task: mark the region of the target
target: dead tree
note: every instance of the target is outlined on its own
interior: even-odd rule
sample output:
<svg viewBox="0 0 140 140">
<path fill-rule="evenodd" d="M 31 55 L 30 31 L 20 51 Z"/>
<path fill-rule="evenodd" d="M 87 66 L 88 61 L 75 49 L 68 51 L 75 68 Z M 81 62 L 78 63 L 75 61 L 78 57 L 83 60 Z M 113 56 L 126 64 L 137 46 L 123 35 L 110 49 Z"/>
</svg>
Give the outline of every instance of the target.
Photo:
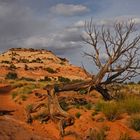
<svg viewBox="0 0 140 140">
<path fill-rule="evenodd" d="M 85 22 L 85 31 L 87 36 L 82 38 L 84 39 L 83 40 L 86 45 L 86 47 L 91 47 L 92 51 L 93 52 L 84 52 L 84 54 L 90 58 L 94 63 L 94 66 L 96 66 L 98 70 L 97 74 L 94 75 L 94 76 L 90 74 L 90 76 L 91 80 L 86 81 L 73 84 L 63 85 L 64 86 L 59 86 L 59 91 L 73 90 L 77 90 L 83 88 L 88 88 L 88 90 L 90 90 L 94 89 L 98 91 L 103 96 L 105 100 L 110 100 L 111 98 L 110 94 L 108 92 L 107 85 L 109 84 L 116 83 L 120 83 L 139 75 L 138 69 L 140 69 L 140 59 L 139 55 L 140 51 L 140 36 L 136 34 L 135 24 L 132 20 L 125 22 L 116 22 L 111 26 L 110 27 L 103 25 L 100 27 L 94 24 L 92 20 L 92 18 L 89 22 Z"/>
<path fill-rule="evenodd" d="M 102 87 L 106 87 L 106 85 L 113 83 L 120 83 L 126 81 L 124 80 L 129 80 L 134 77 L 139 75 L 140 73 L 138 73 L 138 69 L 140 69 L 140 45 L 140 35 L 137 34 L 135 26 L 135 23 L 131 20 L 124 22 L 116 22 L 111 26 L 104 26 L 106 25 L 99 26 L 95 25 L 91 19 L 89 22 L 85 22 L 85 30 L 87 37 L 83 37 L 83 41 L 94 51 L 90 52 L 84 52 L 84 54 L 90 58 L 94 63 L 98 70 L 98 72 L 92 79 L 92 83 L 91 81 L 93 87 L 102 94 L 105 99 L 109 99 L 110 98 L 107 89 Z"/>
<path fill-rule="evenodd" d="M 115 22 L 111 27 L 105 26 L 104 25 L 100 27 L 94 25 L 92 20 L 90 21 L 85 23 L 85 31 L 87 35 L 87 37 L 82 40 L 93 49 L 93 52 L 85 52 L 85 55 L 92 59 L 99 72 L 93 76 L 91 75 L 89 80 L 81 82 L 75 83 L 69 83 L 65 85 L 61 84 L 57 86 L 46 86 L 45 88 L 48 92 L 48 117 L 53 120 L 57 118 L 60 122 L 60 131 L 61 135 L 65 135 L 64 127 L 63 125 L 66 120 L 70 120 L 70 124 L 74 124 L 73 117 L 72 117 L 66 112 L 62 110 L 59 104 L 57 96 L 57 93 L 63 91 L 75 90 L 84 89 L 88 89 L 89 91 L 93 89 L 97 90 L 103 96 L 105 100 L 110 100 L 111 98 L 110 94 L 108 92 L 107 85 L 113 83 L 117 82 L 118 83 L 124 82 L 125 80 L 129 80 L 139 74 L 137 70 L 140 69 L 140 60 L 139 55 L 140 45 L 139 47 L 140 41 L 140 36 L 136 34 L 134 34 L 136 30 L 135 29 L 135 24 L 132 20 L 127 22 Z M 103 54 L 105 54 L 106 58 L 103 58 Z M 30 120 L 31 115 L 28 115 Z"/>
<path fill-rule="evenodd" d="M 63 137 L 66 135 L 71 135 L 69 134 L 75 135 L 75 133 L 69 131 L 65 131 L 65 129 L 66 127 L 74 124 L 74 117 L 72 116 L 62 109 L 59 103 L 58 98 L 56 94 L 57 94 L 54 88 L 55 87 L 51 85 L 47 85 L 49 86 L 46 86 L 47 93 L 46 95 L 42 95 L 45 96 L 40 100 L 41 101 L 32 105 L 32 108 L 26 108 L 26 114 L 27 118 L 26 122 L 28 123 L 32 123 L 33 119 L 36 116 L 32 116 L 32 113 L 34 113 L 38 111 L 41 107 L 45 107 L 46 114 L 41 119 L 42 122 L 45 121 L 51 120 L 55 122 L 59 121 L 60 136 Z M 47 108 L 46 106 L 47 104 Z"/>
</svg>

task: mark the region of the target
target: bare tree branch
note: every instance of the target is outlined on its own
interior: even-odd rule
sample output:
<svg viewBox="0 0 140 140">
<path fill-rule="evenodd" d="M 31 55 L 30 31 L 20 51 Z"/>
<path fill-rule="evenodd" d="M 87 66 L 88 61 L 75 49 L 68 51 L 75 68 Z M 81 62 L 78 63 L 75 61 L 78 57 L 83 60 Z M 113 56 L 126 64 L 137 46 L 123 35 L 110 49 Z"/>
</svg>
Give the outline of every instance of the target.
<svg viewBox="0 0 140 140">
<path fill-rule="evenodd" d="M 103 25 L 100 28 L 93 23 L 92 18 L 89 22 L 85 22 L 85 31 L 88 37 L 83 39 L 83 41 L 93 48 L 93 53 L 89 53 L 85 52 L 84 54 L 92 59 L 94 63 L 98 68 L 99 69 L 98 73 L 94 76 L 94 84 L 109 84 L 112 82 L 122 82 L 126 80 L 130 79 L 138 75 L 139 74 L 137 70 L 140 69 L 140 60 L 138 52 L 140 51 L 140 35 L 138 35 L 134 34 L 136 30 L 135 27 L 135 23 L 131 20 L 127 22 L 115 22 L 113 26 L 110 27 Z M 102 62 L 102 54 L 103 50 L 105 52 L 107 56 L 106 61 Z"/>
</svg>

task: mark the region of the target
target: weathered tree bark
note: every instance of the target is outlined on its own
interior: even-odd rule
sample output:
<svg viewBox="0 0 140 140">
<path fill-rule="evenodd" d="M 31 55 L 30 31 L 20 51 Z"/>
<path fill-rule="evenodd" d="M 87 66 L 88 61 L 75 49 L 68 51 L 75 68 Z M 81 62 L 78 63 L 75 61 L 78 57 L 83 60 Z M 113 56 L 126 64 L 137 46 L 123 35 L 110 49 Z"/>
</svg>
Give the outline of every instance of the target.
<svg viewBox="0 0 140 140">
<path fill-rule="evenodd" d="M 77 91 L 81 89 L 87 89 L 91 88 L 90 89 L 89 93 L 91 90 L 96 90 L 102 95 L 105 100 L 111 100 L 111 98 L 110 94 L 109 94 L 107 89 L 103 88 L 100 84 L 96 85 L 93 80 L 86 80 L 88 81 L 78 82 L 80 83 L 76 83 L 72 84 L 74 83 L 70 84 L 71 83 L 64 85 L 60 85 L 54 86 L 54 89 L 56 89 L 58 93 L 59 92 L 64 91 L 68 91 L 72 90 Z M 48 87 L 44 88 L 47 89 L 47 88 Z"/>
<path fill-rule="evenodd" d="M 48 86 L 47 90 L 48 92 L 48 105 L 49 113 L 52 119 L 54 119 L 54 117 L 55 117 L 59 118 L 57 119 L 67 117 L 70 115 L 65 111 L 61 109 L 63 108 L 60 107 L 56 93 L 53 87 L 52 86 Z"/>
<path fill-rule="evenodd" d="M 108 91 L 108 89 L 104 88 L 103 87 L 99 85 L 100 86 L 96 86 L 95 89 L 96 90 L 102 95 L 105 100 L 111 100 L 112 98 Z"/>
<path fill-rule="evenodd" d="M 59 121 L 60 136 L 62 137 L 67 135 L 74 134 L 68 131 L 67 133 L 65 130 L 66 127 L 74 124 L 74 117 L 72 116 L 62 109 L 59 103 L 58 98 L 54 89 L 54 86 L 47 86 L 46 88 L 47 92 L 47 95 L 44 96 L 46 96 L 48 100 L 46 100 L 46 98 L 43 97 L 44 101 L 40 100 L 42 101 L 38 103 L 33 105 L 32 108 L 26 108 L 27 122 L 28 123 L 32 123 L 33 119 L 32 113 L 34 113 L 38 111 L 41 107 L 46 107 L 46 103 L 48 106 L 48 108 L 46 108 L 46 112 L 48 112 L 45 117 L 42 118 L 41 121 L 48 121 L 50 119 L 56 122 L 57 121 Z"/>
</svg>

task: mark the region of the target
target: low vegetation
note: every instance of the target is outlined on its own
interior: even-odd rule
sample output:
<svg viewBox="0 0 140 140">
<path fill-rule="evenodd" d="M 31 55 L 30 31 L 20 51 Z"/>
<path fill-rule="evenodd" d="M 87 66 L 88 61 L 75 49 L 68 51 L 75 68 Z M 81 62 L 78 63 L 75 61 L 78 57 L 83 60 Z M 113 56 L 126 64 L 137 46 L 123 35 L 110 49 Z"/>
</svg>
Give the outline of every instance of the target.
<svg viewBox="0 0 140 140">
<path fill-rule="evenodd" d="M 13 80 L 18 78 L 17 73 L 13 72 L 10 72 L 6 75 L 6 79 L 13 79 Z"/>
<path fill-rule="evenodd" d="M 133 116 L 132 115 L 130 122 L 130 127 L 137 131 L 140 131 L 140 114 L 138 114 Z"/>
<path fill-rule="evenodd" d="M 55 73 L 57 73 L 55 70 L 49 67 L 45 68 L 45 70 L 52 74 Z"/>
<path fill-rule="evenodd" d="M 122 109 L 123 107 L 128 114 L 140 113 L 140 98 L 136 96 L 132 96 L 134 95 L 127 97 L 124 101 L 123 99 L 122 105 Z"/>
<path fill-rule="evenodd" d="M 128 133 L 123 133 L 122 135 L 121 133 L 119 140 L 132 140 Z"/>
<path fill-rule="evenodd" d="M 70 79 L 65 77 L 59 76 L 58 79 L 59 82 L 66 83 L 70 83 L 72 81 Z"/>
<path fill-rule="evenodd" d="M 19 84 L 12 86 L 16 88 L 12 91 L 11 96 L 12 94 L 12 99 L 16 100 L 14 101 L 20 100 L 25 101 L 28 97 L 28 93 L 29 95 L 32 91 L 33 90 L 37 87 L 36 86 L 35 84 L 31 84 L 31 83 L 27 85 L 25 83 L 25 85 L 20 83 Z"/>
<path fill-rule="evenodd" d="M 103 128 L 99 129 L 101 130 L 90 129 L 89 132 L 88 138 L 89 140 L 93 140 L 94 137 L 94 140 L 106 140 L 106 130 Z"/>
<path fill-rule="evenodd" d="M 78 112 L 75 114 L 76 118 L 80 118 L 81 114 L 82 113 Z"/>
<path fill-rule="evenodd" d="M 108 120 L 113 121 L 119 118 L 119 117 L 121 113 L 121 109 L 118 103 L 116 102 L 106 102 L 102 101 L 102 102 L 97 103 L 95 109 L 96 111 L 100 111 L 104 113 Z"/>
<path fill-rule="evenodd" d="M 121 114 L 126 112 L 127 113 L 131 115 L 132 114 L 140 113 L 140 98 L 136 96 L 132 96 L 130 95 L 125 98 L 125 99 L 117 101 L 113 100 L 115 101 L 101 101 L 97 103 L 95 107 L 95 111 L 98 112 L 100 111 L 104 113 L 108 120 L 113 121 L 117 119 L 119 119 L 119 118 Z"/>
</svg>

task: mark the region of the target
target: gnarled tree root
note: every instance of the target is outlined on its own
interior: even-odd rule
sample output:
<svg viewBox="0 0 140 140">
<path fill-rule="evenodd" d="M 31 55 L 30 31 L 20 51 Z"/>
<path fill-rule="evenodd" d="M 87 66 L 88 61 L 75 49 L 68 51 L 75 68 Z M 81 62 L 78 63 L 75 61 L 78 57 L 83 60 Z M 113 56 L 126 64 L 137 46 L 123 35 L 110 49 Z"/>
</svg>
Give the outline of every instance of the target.
<svg viewBox="0 0 140 140">
<path fill-rule="evenodd" d="M 52 86 L 48 86 L 47 90 L 48 94 L 47 95 L 48 99 L 46 102 L 46 100 L 36 104 L 32 105 L 32 108 L 30 109 L 26 109 L 27 119 L 27 123 L 32 123 L 33 119 L 32 113 L 34 113 L 38 111 L 41 107 L 46 107 L 46 112 L 48 112 L 45 117 L 42 117 L 44 118 L 40 121 L 46 121 L 50 120 L 50 119 L 54 121 L 58 121 L 59 123 L 60 137 L 63 137 L 67 135 L 73 134 L 77 135 L 73 132 L 65 132 L 65 129 L 66 127 L 74 124 L 74 117 L 73 117 L 65 111 L 63 110 L 59 104 L 59 102 L 56 94 L 53 87 Z M 47 108 L 46 106 L 47 103 Z"/>
</svg>

